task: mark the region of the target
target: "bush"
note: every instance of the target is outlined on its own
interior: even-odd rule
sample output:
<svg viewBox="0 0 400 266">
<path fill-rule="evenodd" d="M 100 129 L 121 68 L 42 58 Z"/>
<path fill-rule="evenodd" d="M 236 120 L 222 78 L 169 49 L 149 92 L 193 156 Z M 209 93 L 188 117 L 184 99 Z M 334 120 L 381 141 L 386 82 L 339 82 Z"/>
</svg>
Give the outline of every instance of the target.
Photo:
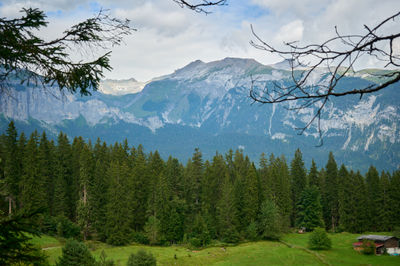
<svg viewBox="0 0 400 266">
<path fill-rule="evenodd" d="M 197 248 L 202 246 L 202 241 L 199 239 L 195 237 L 191 237 L 193 238 L 190 238 L 190 245 L 193 247 Z"/>
<path fill-rule="evenodd" d="M 246 229 L 246 236 L 248 240 L 253 241 L 257 240 L 258 238 L 258 230 L 256 222 L 252 221 Z"/>
<path fill-rule="evenodd" d="M 62 255 L 56 265 L 61 266 L 74 266 L 72 265 L 92 266 L 96 265 L 96 262 L 94 258 L 91 254 L 89 250 L 86 245 L 81 242 L 76 241 L 76 240 L 71 239 L 66 242 L 66 243 L 62 250 Z"/>
<path fill-rule="evenodd" d="M 323 228 L 315 228 L 315 229 L 310 235 L 308 245 L 309 248 L 315 250 L 326 250 L 331 249 L 332 244 L 326 232 Z"/>
<path fill-rule="evenodd" d="M 142 232 L 138 231 L 138 232 L 135 231 L 132 236 L 132 240 L 137 243 L 147 245 L 149 244 L 149 240 L 146 235 Z"/>
<path fill-rule="evenodd" d="M 134 253 L 130 255 L 127 264 L 127 266 L 155 266 L 156 264 L 156 258 L 150 253 L 151 252 L 147 253 L 143 250 L 139 250 L 136 254 Z"/>
<path fill-rule="evenodd" d="M 72 238 L 79 239 L 80 237 L 80 227 L 74 223 L 64 216 L 59 216 L 55 217 L 49 216 L 45 216 L 42 222 L 41 231 L 46 234 L 67 238 Z"/>
<path fill-rule="evenodd" d="M 362 246 L 361 244 L 362 252 L 363 254 L 368 255 L 373 255 L 375 254 L 375 250 L 376 246 L 374 242 L 375 241 L 364 239 L 363 242 Z"/>
</svg>

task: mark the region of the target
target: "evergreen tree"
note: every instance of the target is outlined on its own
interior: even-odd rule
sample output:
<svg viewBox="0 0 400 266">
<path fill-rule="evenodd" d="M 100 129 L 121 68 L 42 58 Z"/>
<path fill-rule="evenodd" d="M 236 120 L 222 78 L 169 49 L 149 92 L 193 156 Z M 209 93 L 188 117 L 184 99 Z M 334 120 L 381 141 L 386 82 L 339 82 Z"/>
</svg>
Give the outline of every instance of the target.
<svg viewBox="0 0 400 266">
<path fill-rule="evenodd" d="M 39 175 L 43 182 L 43 188 L 45 192 L 45 197 L 46 207 L 48 214 L 53 215 L 54 187 L 54 170 L 55 172 L 54 165 L 54 144 L 48 141 L 47 136 L 45 132 L 43 132 L 40 141 L 38 149 L 38 161 Z"/>
<path fill-rule="evenodd" d="M 94 172 L 93 165 L 93 158 L 92 153 L 88 145 L 86 143 L 81 151 L 80 158 L 80 176 L 79 180 L 80 192 L 80 199 L 78 200 L 77 211 L 77 221 L 80 226 L 82 231 L 83 239 L 86 240 L 90 232 L 91 218 L 91 204 L 92 198 L 91 191 L 92 193 L 91 187 L 93 179 Z"/>
<path fill-rule="evenodd" d="M 71 164 L 72 155 L 71 154 L 71 148 L 68 140 L 66 135 L 60 132 L 58 139 L 58 144 L 56 152 L 56 168 L 55 173 L 56 175 L 54 187 L 54 198 L 53 209 L 55 215 L 63 215 L 67 217 L 73 217 L 70 206 L 71 206 L 71 181 L 70 183 L 72 173 Z"/>
<path fill-rule="evenodd" d="M 300 149 L 297 149 L 294 156 L 293 160 L 291 162 L 290 174 L 291 186 L 291 194 L 292 204 L 291 224 L 294 225 L 297 218 L 297 205 L 301 196 L 301 195 L 307 184 L 306 176 L 306 172 Z"/>
<path fill-rule="evenodd" d="M 353 198 L 352 203 L 353 211 L 351 223 L 352 225 L 348 229 L 349 232 L 355 232 L 359 233 L 363 232 L 368 229 L 368 202 L 367 204 L 368 197 L 364 177 L 358 172 L 354 175 L 349 175 L 354 177 L 352 182 L 354 185 L 352 191 Z"/>
<path fill-rule="evenodd" d="M 253 221 L 256 220 L 259 210 L 259 202 L 258 185 L 259 185 L 256 168 L 253 163 L 247 172 L 247 175 L 243 185 L 244 186 L 243 205 L 243 212 L 244 216 L 242 218 L 243 223 L 247 226 Z"/>
<path fill-rule="evenodd" d="M 390 183 L 389 195 L 390 199 L 391 213 L 391 217 L 390 224 L 391 228 L 400 227 L 400 211 L 399 213 L 400 207 L 400 170 L 398 170 L 393 173 Z"/>
<path fill-rule="evenodd" d="M 379 214 L 379 231 L 389 231 L 393 228 L 390 226 L 391 212 L 391 203 L 389 189 L 390 191 L 390 185 L 389 174 L 382 171 L 380 178 L 381 192 L 381 196 Z"/>
<path fill-rule="evenodd" d="M 144 153 L 141 144 L 137 149 L 132 171 L 133 175 L 130 180 L 131 186 L 130 184 L 131 190 L 129 194 L 129 200 L 131 205 L 132 217 L 133 215 L 132 223 L 132 227 L 137 231 L 143 230 L 143 226 L 145 225 L 148 216 L 147 211 L 149 199 L 150 186 L 156 184 L 151 184 L 151 180 L 149 170 L 151 166 L 147 166 L 146 157 Z M 156 174 L 159 175 L 159 173 Z"/>
<path fill-rule="evenodd" d="M 339 203 L 338 198 L 338 174 L 337 165 L 332 152 L 330 152 L 328 161 L 326 166 L 325 189 L 326 205 L 326 209 L 325 224 L 334 232 L 338 223 L 338 207 Z"/>
<path fill-rule="evenodd" d="M 29 212 L 37 209 L 38 208 L 43 208 L 47 205 L 45 201 L 46 197 L 44 187 L 44 183 L 39 173 L 38 150 L 38 135 L 35 130 L 31 135 L 29 140 L 26 146 L 24 155 L 24 163 L 23 174 L 22 178 L 20 182 L 20 188 L 21 192 L 20 197 L 20 202 L 22 207 Z"/>
<path fill-rule="evenodd" d="M 273 201 L 267 199 L 267 200 L 262 203 L 259 218 L 259 226 L 260 234 L 263 239 L 269 239 L 276 240 L 280 239 L 282 232 L 282 228 L 281 217 L 278 211 L 277 207 Z"/>
<path fill-rule="evenodd" d="M 221 197 L 218 202 L 217 206 L 218 234 L 223 241 L 228 242 L 232 242 L 234 243 L 238 241 L 239 236 L 236 228 L 237 224 L 236 215 L 236 211 L 234 198 L 232 197 L 233 191 L 233 187 L 229 173 L 226 173 L 224 181 L 222 185 L 222 190 Z"/>
<path fill-rule="evenodd" d="M 308 231 L 312 231 L 317 227 L 323 227 L 324 223 L 322 213 L 322 206 L 320 202 L 320 195 L 319 191 L 317 187 L 313 185 L 313 186 L 306 187 L 303 191 L 299 200 L 298 209 L 298 213 L 296 223 L 297 227 L 305 227 Z"/>
<path fill-rule="evenodd" d="M 381 207 L 381 199 L 382 195 L 379 177 L 379 174 L 375 167 L 371 166 L 368 171 L 366 175 L 366 184 L 368 199 L 367 205 L 368 209 L 368 220 L 369 230 L 374 231 L 378 231 L 379 227 L 379 214 Z"/>
<path fill-rule="evenodd" d="M 108 170 L 107 175 L 110 181 L 108 196 L 106 229 L 107 235 L 107 243 L 114 245 L 123 245 L 128 244 L 131 231 L 130 223 L 131 221 L 131 215 L 128 198 L 129 188 L 127 185 L 129 172 L 129 169 L 125 162 L 121 164 L 117 161 L 112 161 Z"/>
<path fill-rule="evenodd" d="M 324 228 L 317 228 L 310 234 L 309 238 L 308 247 L 313 250 L 327 250 L 331 249 L 332 245 L 332 243 L 327 234 Z"/>
<path fill-rule="evenodd" d="M 270 160 L 270 171 L 272 182 L 272 200 L 278 208 L 281 220 L 282 227 L 287 229 L 290 225 L 290 216 L 292 212 L 291 190 L 290 183 L 289 171 L 287 166 L 285 157 L 275 158 L 274 159 L 271 155 Z"/>
<path fill-rule="evenodd" d="M 85 244 L 72 239 L 67 241 L 65 245 L 62 249 L 62 254 L 57 263 L 55 264 L 58 266 L 95 266 L 96 262 L 94 258 Z"/>
<path fill-rule="evenodd" d="M 8 126 L 6 132 L 4 149 L 5 149 L 4 175 L 5 181 L 5 187 L 4 195 L 6 195 L 6 199 L 8 202 L 8 213 L 11 214 L 18 204 L 19 189 L 19 185 L 21 174 L 21 168 L 18 162 L 23 158 L 19 157 L 17 139 L 17 131 L 13 121 L 11 121 Z"/>
<path fill-rule="evenodd" d="M 312 159 L 312 161 L 308 176 L 308 183 L 310 187 L 314 185 L 315 186 L 320 190 L 321 190 L 322 184 L 321 176 L 319 174 L 314 159 Z"/>
</svg>

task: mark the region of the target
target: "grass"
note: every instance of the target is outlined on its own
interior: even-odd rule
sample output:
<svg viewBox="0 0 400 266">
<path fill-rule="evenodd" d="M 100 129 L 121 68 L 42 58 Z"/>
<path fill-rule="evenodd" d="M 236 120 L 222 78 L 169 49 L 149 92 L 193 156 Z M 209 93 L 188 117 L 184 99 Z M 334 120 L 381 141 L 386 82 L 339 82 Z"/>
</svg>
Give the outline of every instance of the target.
<svg viewBox="0 0 400 266">
<path fill-rule="evenodd" d="M 284 236 L 282 240 L 292 248 L 282 243 L 270 241 L 264 241 L 244 243 L 236 246 L 230 246 L 225 248 L 219 247 L 212 247 L 196 251 L 188 249 L 182 246 L 160 247 L 155 247 L 139 245 L 132 245 L 121 247 L 114 247 L 101 243 L 92 241 L 87 243 L 93 254 L 98 259 L 103 249 L 109 259 L 113 259 L 117 265 L 125 265 L 131 253 L 136 252 L 140 249 L 152 252 L 157 259 L 158 265 L 390 265 L 400 265 L 400 257 L 382 256 L 368 256 L 360 254 L 352 249 L 352 243 L 356 241 L 357 234 L 341 233 L 329 235 L 332 240 L 332 249 L 327 251 L 311 251 L 307 249 L 308 238 L 309 234 L 298 234 L 292 233 Z M 46 247 L 45 251 L 49 258 L 49 262 L 53 265 L 61 253 L 62 244 L 56 239 L 48 236 L 44 236 L 40 239 L 34 239 L 33 241 L 43 247 Z"/>
</svg>

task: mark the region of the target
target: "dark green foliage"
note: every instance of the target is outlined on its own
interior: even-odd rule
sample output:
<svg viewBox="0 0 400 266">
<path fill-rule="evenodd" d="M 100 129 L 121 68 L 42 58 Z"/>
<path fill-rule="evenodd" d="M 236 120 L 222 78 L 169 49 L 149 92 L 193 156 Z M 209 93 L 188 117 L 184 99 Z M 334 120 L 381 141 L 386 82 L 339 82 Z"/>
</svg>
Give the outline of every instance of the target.
<svg viewBox="0 0 400 266">
<path fill-rule="evenodd" d="M 108 146 L 97 139 L 94 146 L 80 138 L 75 138 L 72 145 L 65 134 L 60 133 L 56 144 L 48 140 L 44 133 L 40 139 L 35 131 L 27 141 L 23 133 L 18 136 L 11 122 L 7 135 L 0 136 L 0 195 L 6 200 L 0 202 L 0 210 L 5 213 L 42 206 L 46 209 L 44 215 L 36 220 L 42 232 L 67 238 L 84 239 L 89 238 L 108 242 L 113 245 L 123 245 L 133 242 L 156 245 L 166 245 L 184 243 L 198 240 L 200 246 L 207 246 L 213 239 L 229 243 L 236 243 L 242 240 L 277 239 L 290 228 L 290 219 L 296 217 L 296 226 L 311 230 L 324 224 L 321 218 L 321 207 L 326 226 L 330 229 L 354 232 L 364 232 L 370 230 L 390 230 L 399 225 L 400 191 L 400 170 L 391 174 L 383 172 L 380 177 L 372 166 L 366 179 L 358 172 L 348 171 L 343 164 L 338 172 L 332 153 L 325 169 L 318 170 L 313 163 L 308 176 L 310 185 L 305 182 L 305 171 L 300 150 L 296 152 L 289 171 L 285 158 L 272 155 L 268 159 L 262 154 L 259 170 L 241 150 L 230 151 L 224 156 L 217 153 L 211 162 L 202 160 L 202 153 L 197 149 L 185 167 L 171 156 L 165 163 L 158 152 L 145 154 L 142 146 L 129 148 L 127 141 Z M 18 175 L 11 174 L 10 169 L 17 171 Z M 376 221 L 371 222 L 372 215 Z M 291 203 L 297 198 L 296 204 Z"/>
<path fill-rule="evenodd" d="M 326 226 L 334 232 L 338 223 L 338 210 L 339 206 L 338 193 L 338 174 L 337 165 L 332 152 L 330 152 L 328 160 L 326 167 L 326 172 L 324 188 L 324 193 L 325 199 L 323 204 L 324 210 L 324 218 Z"/>
<path fill-rule="evenodd" d="M 318 227 L 324 227 L 324 223 L 322 215 L 322 206 L 320 202 L 320 194 L 316 186 L 313 186 L 305 188 L 302 193 L 297 206 L 298 210 L 296 223 L 297 227 L 305 227 L 307 231 L 311 231 Z"/>
<path fill-rule="evenodd" d="M 140 250 L 136 253 L 132 253 L 129 257 L 127 264 L 127 266 L 155 266 L 156 264 L 156 258 L 150 252 L 148 253 L 143 250 Z"/>
<path fill-rule="evenodd" d="M 298 203 L 303 191 L 306 187 L 307 183 L 306 178 L 306 171 L 305 169 L 301 151 L 298 148 L 295 153 L 294 157 L 291 163 L 290 173 L 291 183 L 291 196 L 293 205 L 292 208 L 291 219 L 292 225 L 294 225 L 297 218 L 297 209 L 295 205 Z"/>
<path fill-rule="evenodd" d="M 375 254 L 375 250 L 376 246 L 374 242 L 375 241 L 364 239 L 362 245 L 361 244 L 362 252 L 365 255 L 373 255 Z"/>
<path fill-rule="evenodd" d="M 11 216 L 6 215 L 0 211 L 0 265 L 18 265 L 22 264 L 33 265 L 46 265 L 46 259 L 43 253 L 30 242 L 31 238 L 26 235 L 30 234 L 36 236 L 40 236 L 39 232 L 36 226 L 32 219 L 43 211 L 41 210 L 34 210 L 36 211 L 24 212 L 16 212 Z"/>
<path fill-rule="evenodd" d="M 368 171 L 366 175 L 366 184 L 368 199 L 367 197 L 368 211 L 368 216 L 369 228 L 376 232 L 379 228 L 380 221 L 379 220 L 379 214 L 381 207 L 381 200 L 382 202 L 381 192 L 382 192 L 379 178 L 379 174 L 375 167 L 371 166 Z"/>
<path fill-rule="evenodd" d="M 37 9 L 29 8 L 20 10 L 24 13 L 23 17 L 12 19 L 0 18 L 0 64 L 4 69 L 0 75 L 0 89 L 5 91 L 15 78 L 22 83 L 32 84 L 43 86 L 57 84 L 60 90 L 65 89 L 71 92 L 79 91 L 83 95 L 90 94 L 90 90 L 97 90 L 100 81 L 103 76 L 103 71 L 112 69 L 109 63 L 110 51 L 93 60 L 72 60 L 68 51 L 82 49 L 90 51 L 92 46 L 98 46 L 102 47 L 119 44 L 123 36 L 129 34 L 132 30 L 129 25 L 129 21 L 111 18 L 102 11 L 96 16 L 73 26 L 64 32 L 60 37 L 50 41 L 46 41 L 37 36 L 37 32 L 48 25 L 45 13 Z M 22 69 L 26 71 L 17 71 Z"/>
<path fill-rule="evenodd" d="M 277 207 L 274 202 L 270 200 L 267 200 L 262 203 L 261 207 L 261 211 L 259 217 L 259 224 L 258 229 L 259 227 L 261 238 L 266 239 L 279 240 L 281 236 L 282 232 L 282 225 L 281 216 L 279 215 Z"/>
<path fill-rule="evenodd" d="M 79 266 L 95 266 L 96 262 L 94 258 L 85 244 L 81 242 L 79 242 L 75 240 L 68 240 L 65 245 L 62 249 L 62 256 L 61 256 L 56 264 L 58 266 L 70 266 L 74 265 Z"/>
<path fill-rule="evenodd" d="M 315 230 L 310 234 L 308 243 L 308 247 L 313 250 L 326 250 L 331 249 L 332 244 L 330 239 L 329 239 L 328 235 L 325 230 L 326 229 L 320 228 L 315 228 Z"/>
</svg>

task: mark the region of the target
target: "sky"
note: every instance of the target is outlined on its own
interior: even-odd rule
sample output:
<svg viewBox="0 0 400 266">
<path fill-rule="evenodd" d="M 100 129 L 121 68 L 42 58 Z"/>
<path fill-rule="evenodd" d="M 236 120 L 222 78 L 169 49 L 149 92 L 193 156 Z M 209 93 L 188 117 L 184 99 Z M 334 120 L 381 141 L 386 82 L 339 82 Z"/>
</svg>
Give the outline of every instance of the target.
<svg viewBox="0 0 400 266">
<path fill-rule="evenodd" d="M 0 0 L 0 16 L 10 18 L 20 16 L 22 7 L 34 7 L 45 11 L 49 21 L 48 27 L 39 33 L 49 39 L 60 35 L 67 28 L 94 15 L 101 9 L 108 9 L 112 16 L 129 19 L 132 25 L 137 31 L 125 38 L 122 45 L 112 48 L 111 63 L 113 70 L 104 73 L 106 78 L 117 79 L 125 79 L 134 78 L 140 81 L 147 81 L 156 77 L 168 74 L 198 59 L 207 62 L 218 60 L 228 57 L 253 58 L 262 64 L 271 64 L 281 61 L 280 57 L 266 53 L 251 46 L 249 42 L 254 39 L 250 28 L 252 24 L 259 37 L 276 47 L 283 47 L 283 42 L 297 41 L 301 44 L 319 43 L 335 35 L 334 27 L 337 26 L 340 32 L 344 34 L 365 33 L 364 25 L 373 26 L 384 19 L 400 11 L 400 0 L 244 0 L 227 0 L 227 5 L 208 9 L 211 13 L 207 15 L 187 9 L 183 9 L 171 0 L 31 0 Z M 377 63 L 372 57 L 362 61 L 362 67 L 374 67 Z M 393 23 L 385 30 L 398 32 L 399 22 Z M 395 45 L 400 52 L 400 44 Z"/>
</svg>

